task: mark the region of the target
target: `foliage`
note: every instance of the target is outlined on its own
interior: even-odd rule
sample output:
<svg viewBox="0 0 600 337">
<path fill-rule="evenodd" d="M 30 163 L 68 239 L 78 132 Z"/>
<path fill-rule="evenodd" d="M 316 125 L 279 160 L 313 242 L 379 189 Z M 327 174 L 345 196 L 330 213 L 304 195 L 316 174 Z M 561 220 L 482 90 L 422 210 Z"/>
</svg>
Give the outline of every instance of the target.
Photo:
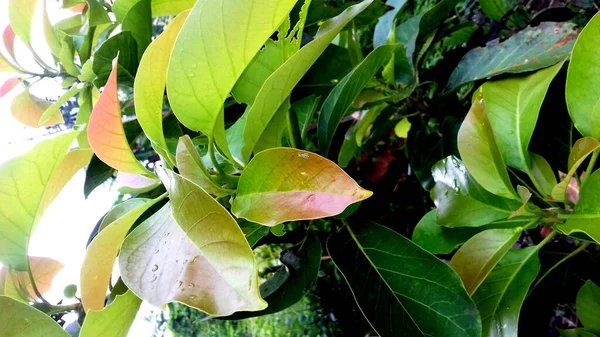
<svg viewBox="0 0 600 337">
<path fill-rule="evenodd" d="M 377 334 L 381 336 L 501 336 L 556 334 L 556 326 L 527 324 L 520 317 L 563 303 L 538 293 L 553 283 L 565 264 L 585 256 L 595 261 L 600 235 L 600 175 L 595 168 L 600 149 L 597 32 L 600 20 L 583 1 L 557 8 L 509 1 L 460 1 L 196 0 L 64 0 L 61 5 L 74 11 L 72 17 L 51 23 L 45 1 L 8 1 L 9 26 L 4 30 L 0 72 L 15 73 L 0 89 L 0 95 L 12 98 L 11 115 L 26 126 L 68 129 L 0 166 L 0 260 L 5 266 L 0 275 L 0 322 L 22 324 L 24 329 L 10 329 L 7 336 L 92 336 L 125 337 L 142 302 L 172 308 L 171 326 L 178 334 L 227 335 L 240 333 L 282 335 Z M 29 240 L 42 214 L 72 176 L 86 167 L 85 195 L 105 181 L 117 180 L 121 197 L 90 236 L 80 282 L 80 299 L 73 285 L 64 291 L 71 304 L 49 304 L 42 295 L 61 264 L 28 255 Z M 583 327 L 559 332 L 563 335 L 598 335 L 598 275 L 580 269 L 565 301 L 575 302 Z M 60 78 L 62 95 L 54 103 L 31 94 L 38 80 Z M 62 314 L 76 312 L 81 329 L 62 329 Z M 21 64 L 14 43 L 23 44 L 37 64 Z M 50 55 L 40 55 L 31 34 L 43 33 Z M 544 257 L 561 241 L 569 248 L 559 260 Z M 42 13 L 42 33 L 33 25 L 35 11 Z M 113 266 L 119 259 L 118 283 L 112 284 Z M 327 312 L 341 321 L 323 324 Z M 297 319 L 284 319 L 297 309 L 303 312 Z M 338 305 L 331 305 L 332 294 L 342 294 Z"/>
</svg>

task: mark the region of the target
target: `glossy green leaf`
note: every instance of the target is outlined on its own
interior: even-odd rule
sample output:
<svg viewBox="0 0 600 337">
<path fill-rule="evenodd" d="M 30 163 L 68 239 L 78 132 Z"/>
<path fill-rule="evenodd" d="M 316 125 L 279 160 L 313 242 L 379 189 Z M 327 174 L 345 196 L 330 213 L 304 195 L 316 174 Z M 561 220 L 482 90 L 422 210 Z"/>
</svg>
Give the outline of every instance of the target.
<svg viewBox="0 0 600 337">
<path fill-rule="evenodd" d="M 551 196 L 552 190 L 557 183 L 556 177 L 552 168 L 545 158 L 541 156 L 531 152 L 529 152 L 529 156 L 531 159 L 530 165 L 531 163 L 530 170 L 531 174 L 537 183 L 539 189 L 541 193 L 545 196 Z"/>
<path fill-rule="evenodd" d="M 250 158 L 255 147 L 268 125 L 291 92 L 294 87 L 335 37 L 343 28 L 350 21 L 372 3 L 372 0 L 367 0 L 348 8 L 337 17 L 323 23 L 320 27 L 315 39 L 306 45 L 291 57 L 268 78 L 265 82 L 248 113 L 244 130 L 242 153 L 243 159 L 247 162 Z"/>
<path fill-rule="evenodd" d="M 340 270 L 351 289 L 354 297 L 363 313 L 376 333 L 381 336 L 453 336 L 481 336 L 481 323 L 476 308 L 463 287 L 459 278 L 449 266 L 399 234 L 385 227 L 372 223 L 359 226 L 347 227 L 330 238 L 327 243 L 328 252 L 336 266 Z"/>
<path fill-rule="evenodd" d="M 87 249 L 86 255 L 80 273 L 81 300 L 85 310 L 89 310 L 98 311 L 103 309 L 107 290 L 111 277 L 115 260 L 126 235 L 136 220 L 147 210 L 163 197 L 152 200 L 144 199 L 145 202 L 137 207 L 130 210 L 122 216 L 106 225 L 93 240 Z M 111 210 L 112 217 L 117 214 Z M 130 208 L 130 204 L 126 205 Z"/>
<path fill-rule="evenodd" d="M 151 0 L 152 10 L 153 17 L 172 15 L 176 15 L 191 8 L 196 2 L 196 0 Z M 118 22 L 122 22 L 127 14 L 135 4 L 142 0 L 115 0 L 112 9 L 116 17 Z"/>
<path fill-rule="evenodd" d="M 43 113 L 38 123 L 41 126 L 48 123 L 52 119 L 56 118 L 56 114 L 60 114 L 60 108 L 72 98 L 79 93 L 81 89 L 74 85 L 69 89 L 69 90 L 60 96 L 58 100 L 48 107 Z"/>
<path fill-rule="evenodd" d="M 573 213 L 568 215 L 565 223 L 558 225 L 558 228 L 567 235 L 573 233 L 582 232 L 593 238 L 596 242 L 600 242 L 600 205 L 598 202 L 600 187 L 600 171 L 596 171 L 586 179 L 579 192 L 579 200 L 575 206 Z"/>
<path fill-rule="evenodd" d="M 287 129 L 287 123 L 290 106 L 289 99 L 286 99 L 279 107 L 272 119 L 269 122 L 257 142 L 254 148 L 254 152 L 257 153 L 269 149 L 283 146 L 282 141 L 283 134 Z"/>
<path fill-rule="evenodd" d="M 350 204 L 363 200 L 371 196 L 372 192 L 362 189 L 356 182 L 334 163 L 311 152 L 288 148 L 277 148 L 264 151 L 257 154 L 244 170 L 238 184 L 237 196 L 232 204 L 232 212 L 238 217 L 268 226 L 273 226 L 288 221 L 322 218 L 339 214 Z"/>
<path fill-rule="evenodd" d="M 498 264 L 473 295 L 473 299 L 482 317 L 483 330 L 482 337 L 495 336 L 517 337 L 519 316 L 521 308 L 529 288 L 535 279 L 540 269 L 540 263 L 537 255 L 538 247 L 530 247 L 519 250 L 510 250 Z"/>
<path fill-rule="evenodd" d="M 585 137 L 577 140 L 570 151 L 568 163 L 568 168 L 569 170 L 567 174 L 552 190 L 552 199 L 559 201 L 566 201 L 566 193 L 569 183 L 579 167 L 583 162 L 592 152 L 600 147 L 600 142 L 593 138 L 589 137 Z"/>
<path fill-rule="evenodd" d="M 0 167 L 0 218 L 2 225 L 2 234 L 0 238 L 0 261 L 14 269 L 22 271 L 26 270 L 27 264 L 27 249 L 30 236 L 43 213 L 59 192 L 76 171 L 87 163 L 81 164 L 85 158 L 80 158 L 83 152 L 74 152 L 67 159 L 67 151 L 78 132 L 70 132 L 42 142 L 37 145 L 25 155 L 9 160 Z"/>
<path fill-rule="evenodd" d="M 26 44 L 31 45 L 31 30 L 34 13 L 38 2 L 38 0 L 8 0 L 8 17 L 14 34 Z"/>
<path fill-rule="evenodd" d="M 110 18 L 105 8 L 100 2 L 101 0 L 86 0 L 87 6 L 87 14 L 89 18 L 89 23 L 90 27 L 94 27 L 100 25 L 111 22 Z"/>
<path fill-rule="evenodd" d="M 182 124 L 195 131 L 201 131 L 209 137 L 214 137 L 221 150 L 228 152 L 224 126 L 223 105 L 232 88 L 252 59 L 259 51 L 265 42 L 287 16 L 297 0 L 284 0 L 276 3 L 268 0 L 220 1 L 200 0 L 195 4 L 182 28 L 173 48 L 167 74 L 167 90 L 171 106 L 175 114 Z"/>
<path fill-rule="evenodd" d="M 525 77 L 518 77 L 486 82 L 482 87 L 482 92 L 486 110 L 499 148 L 503 158 L 507 165 L 527 173 L 531 164 L 531 160 L 529 156 L 528 147 L 537 122 L 539 111 L 551 81 L 561 69 L 563 62 L 560 62 L 554 66 L 544 69 Z"/>
<path fill-rule="evenodd" d="M 473 102 L 471 107 L 460 128 L 458 135 L 458 148 L 465 165 L 472 176 L 482 187 L 494 194 L 507 198 L 514 199 L 518 199 L 510 181 L 505 163 L 499 148 L 497 144 L 493 129 L 487 114 L 483 96 L 479 95 Z"/>
<path fill-rule="evenodd" d="M 431 196 L 437 208 L 439 225 L 449 227 L 478 227 L 492 222 L 496 220 L 505 219 L 521 206 L 519 202 L 501 197 L 490 193 L 477 183 L 460 160 L 451 156 L 435 164 L 431 171 L 436 184 L 431 192 Z"/>
<path fill-rule="evenodd" d="M 467 52 L 451 75 L 448 83 L 447 88 L 452 89 L 469 82 L 499 75 L 505 73 L 518 73 L 531 71 L 547 67 L 563 61 L 568 58 L 578 34 L 576 27 L 573 23 L 567 22 L 563 23 L 545 22 L 537 26 L 524 29 L 502 42 L 498 39 L 491 41 L 484 47 L 478 47 Z"/>
<path fill-rule="evenodd" d="M 468 240 L 453 256 L 450 262 L 450 266 L 455 270 L 463 282 L 468 293 L 472 295 L 486 278 L 496 265 L 510 249 L 519 238 L 523 228 L 517 228 L 515 229 L 490 229 L 477 234 Z"/>
<path fill-rule="evenodd" d="M 25 303 L 22 303 L 9 297 L 4 296 L 0 296 L 0 326 L 2 326 L 2 337 L 70 337 L 68 333 L 61 328 L 54 320 L 42 312 Z"/>
<path fill-rule="evenodd" d="M 138 53 L 138 57 L 141 58 L 145 50 L 152 41 L 152 23 L 151 0 L 141 0 L 131 8 L 123 20 L 122 25 L 122 31 L 130 31 L 137 43 Z"/>
<path fill-rule="evenodd" d="M 293 103 L 292 106 L 298 118 L 298 122 L 301 136 L 305 140 L 309 125 L 314 117 L 320 102 L 321 96 L 311 95 Z"/>
<path fill-rule="evenodd" d="M 600 29 L 600 15 L 595 15 L 584 28 L 575 43 L 568 69 L 566 87 L 566 100 L 569 113 L 575 126 L 583 136 L 588 136 L 596 138 L 600 138 L 600 126 L 596 122 L 600 117 L 595 114 L 595 108 L 600 98 L 600 87 L 597 82 L 600 77 L 600 63 L 595 56 L 600 39 L 598 32 Z"/>
<path fill-rule="evenodd" d="M 388 42 L 388 39 L 393 32 L 395 21 L 396 15 L 403 6 L 407 0 L 392 0 L 386 2 L 386 5 L 392 7 L 392 9 L 388 11 L 383 15 L 379 18 L 374 30 L 374 35 L 373 42 L 374 48 L 384 44 Z"/>
<path fill-rule="evenodd" d="M 170 171 L 162 169 L 159 173 L 170 195 L 172 206 L 168 204 L 143 223 L 130 234 L 123 245 L 119 261 L 123 279 L 129 288 L 145 300 L 158 306 L 175 301 L 181 302 L 215 316 L 226 316 L 238 311 L 257 311 L 266 308 L 266 303 L 259 297 L 257 267 L 250 247 L 238 225 L 226 209 L 195 184 Z"/>
<path fill-rule="evenodd" d="M 371 81 L 373 77 L 390 58 L 398 46 L 396 45 L 382 45 L 374 50 L 359 64 L 336 85 L 324 102 L 318 120 L 318 133 L 319 145 L 322 152 L 327 155 L 334 134 L 341 120 L 352 104 L 354 100 L 367 84 Z"/>
<path fill-rule="evenodd" d="M 140 124 L 146 135 L 151 141 L 156 150 L 166 158 L 166 160 L 172 161 L 171 156 L 166 143 L 163 131 L 163 104 L 169 58 L 178 34 L 189 13 L 190 12 L 186 11 L 177 16 L 174 20 L 170 22 L 165 31 L 150 44 L 142 57 L 134 84 L 134 96 L 136 115 Z"/>
<path fill-rule="evenodd" d="M 518 4 L 518 1 L 512 0 L 478 0 L 479 4 L 484 14 L 489 18 L 496 21 L 500 21 L 504 16 Z"/>
<path fill-rule="evenodd" d="M 588 280 L 580 289 L 577 295 L 576 302 L 576 306 L 578 317 L 585 329 L 596 334 L 600 334 L 600 322 L 597 317 L 600 317 L 600 287 L 596 286 L 593 282 Z"/>
<path fill-rule="evenodd" d="M 113 302 L 101 311 L 89 311 L 87 314 L 79 335 L 79 337 L 126 337 L 135 318 L 142 302 L 132 291 L 127 291 L 125 294 L 117 296 Z"/>
<path fill-rule="evenodd" d="M 131 32 L 127 31 L 123 31 L 107 39 L 98 49 L 94 54 L 93 71 L 97 76 L 94 85 L 99 88 L 105 85 L 110 75 L 113 66 L 112 61 L 119 55 L 118 68 L 118 83 L 121 85 L 127 85 L 131 86 L 134 82 L 135 77 L 138 65 L 138 61 L 137 44 Z"/>
<path fill-rule="evenodd" d="M 84 195 L 86 198 L 91 194 L 94 189 L 100 185 L 113 176 L 115 170 L 111 167 L 106 164 L 95 155 L 94 155 L 91 160 L 86 171 L 86 178 L 84 184 Z"/>
</svg>

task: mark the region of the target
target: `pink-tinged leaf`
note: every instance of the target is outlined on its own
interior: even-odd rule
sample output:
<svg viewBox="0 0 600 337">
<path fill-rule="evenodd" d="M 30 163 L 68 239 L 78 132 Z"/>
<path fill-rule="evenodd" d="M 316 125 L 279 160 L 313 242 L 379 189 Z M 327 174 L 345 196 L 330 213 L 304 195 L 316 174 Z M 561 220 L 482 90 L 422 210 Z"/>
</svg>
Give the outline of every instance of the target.
<svg viewBox="0 0 600 337">
<path fill-rule="evenodd" d="M 93 150 L 100 159 L 108 165 L 120 171 L 133 174 L 151 175 L 151 174 L 135 157 L 127 141 L 123 127 L 117 88 L 117 64 L 116 59 L 113 62 L 113 68 L 105 87 L 93 109 L 89 121 L 87 134 L 90 145 Z"/>
<path fill-rule="evenodd" d="M 11 26 L 7 25 L 4 30 L 3 33 L 3 42 L 5 47 L 9 53 L 13 58 L 14 60 L 15 56 L 14 51 L 14 46 L 15 34 Z"/>
<path fill-rule="evenodd" d="M 134 194 L 143 193 L 151 190 L 159 186 L 161 183 L 159 180 L 153 179 L 143 175 L 137 174 L 131 174 L 119 171 L 117 175 L 117 181 L 121 186 L 118 191 L 122 194 Z"/>
<path fill-rule="evenodd" d="M 83 3 L 67 9 L 70 11 L 76 13 L 82 13 L 86 6 L 86 5 L 87 4 Z"/>
<path fill-rule="evenodd" d="M 30 266 L 37 288 L 42 295 L 46 293 L 51 288 L 54 277 L 64 268 L 64 264 L 51 258 L 30 256 L 29 259 Z M 15 286 L 18 285 L 23 288 L 26 289 L 30 297 L 37 299 L 37 297 L 32 286 L 27 272 L 21 272 L 13 270 L 8 270 L 6 267 L 6 271 L 0 274 L 7 273 L 4 291 L 5 295 L 18 299 L 20 298 L 18 290 Z"/>
<path fill-rule="evenodd" d="M 0 98 L 4 97 L 7 94 L 14 88 L 23 81 L 22 80 L 22 79 L 18 77 L 12 77 L 14 78 L 10 78 L 4 82 L 4 83 L 0 88 Z"/>
<path fill-rule="evenodd" d="M 11 105 L 11 113 L 16 120 L 23 124 L 33 128 L 36 128 L 40 126 L 52 126 L 60 123 L 64 123 L 64 120 L 59 110 L 44 123 L 40 125 L 39 124 L 40 119 L 44 113 L 44 112 L 52 103 L 31 95 L 28 88 L 14 98 Z"/>
<path fill-rule="evenodd" d="M 232 205 L 232 212 L 238 217 L 268 226 L 272 226 L 288 221 L 323 218 L 340 214 L 349 205 L 371 197 L 372 192 L 361 188 L 353 179 L 334 163 L 327 159 L 310 152 L 288 148 L 276 148 L 261 152 L 255 156 L 244 170 L 239 182 L 237 196 Z"/>
</svg>

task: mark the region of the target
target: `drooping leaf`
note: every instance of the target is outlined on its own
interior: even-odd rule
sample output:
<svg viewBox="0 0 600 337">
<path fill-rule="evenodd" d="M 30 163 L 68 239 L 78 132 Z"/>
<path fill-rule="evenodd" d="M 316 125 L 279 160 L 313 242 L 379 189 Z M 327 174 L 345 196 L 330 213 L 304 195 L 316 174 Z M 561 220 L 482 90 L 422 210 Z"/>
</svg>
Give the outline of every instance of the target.
<svg viewBox="0 0 600 337">
<path fill-rule="evenodd" d="M 90 145 L 96 155 L 103 161 L 110 166 L 120 171 L 135 174 L 151 174 L 135 157 L 125 136 L 125 132 L 123 127 L 117 88 L 117 78 L 118 64 L 115 60 L 112 71 L 105 87 L 93 109 L 89 122 L 87 132 Z"/>
<path fill-rule="evenodd" d="M 38 291 L 43 295 L 51 288 L 52 282 L 57 273 L 63 269 L 64 264 L 51 258 L 45 257 L 29 256 L 29 265 Z M 13 284 L 18 284 L 25 289 L 30 297 L 34 299 L 38 299 L 30 280 L 27 272 L 23 271 L 20 272 L 11 270 L 7 272 L 7 277 L 11 278 Z M 0 283 L 0 291 L 5 290 L 4 295 L 9 296 L 15 299 L 19 299 L 19 294 L 16 288 L 11 289 L 5 288 Z"/>
<path fill-rule="evenodd" d="M 46 108 L 39 120 L 38 125 L 41 126 L 46 125 L 53 122 L 50 121 L 56 120 L 60 117 L 62 120 L 62 116 L 60 111 L 60 107 L 61 107 L 72 98 L 80 92 L 81 88 L 79 88 L 74 84 L 69 90 L 60 96 L 58 100 Z"/>
<path fill-rule="evenodd" d="M 7 94 L 14 88 L 21 83 L 22 83 L 22 79 L 19 77 L 13 77 L 8 79 L 4 82 L 0 88 L 0 98 L 4 97 Z"/>
<path fill-rule="evenodd" d="M 514 0 L 478 0 L 479 4 L 484 14 L 489 18 L 496 21 L 500 21 L 504 16 L 518 4 L 518 2 Z"/>
<path fill-rule="evenodd" d="M 344 229 L 330 238 L 327 243 L 328 252 L 336 266 L 340 270 L 351 289 L 354 297 L 362 312 L 378 335 L 383 336 L 480 336 L 481 324 L 476 308 L 463 287 L 459 278 L 450 267 L 409 240 L 387 228 L 373 223 Z"/>
<path fill-rule="evenodd" d="M 372 0 L 367 0 L 348 8 L 337 17 L 322 24 L 314 40 L 307 44 L 291 57 L 268 78 L 265 82 L 248 113 L 244 130 L 242 154 L 245 163 L 249 160 L 256 145 L 265 130 L 281 106 L 290 94 L 292 90 L 325 49 L 346 24 L 372 3 Z"/>
<path fill-rule="evenodd" d="M 10 108 L 12 116 L 21 123 L 30 127 L 36 128 L 39 126 L 52 126 L 61 123 L 65 123 L 62 114 L 57 110 L 48 118 L 46 122 L 40 124 L 39 122 L 45 111 L 52 103 L 46 101 L 30 94 L 28 87 L 21 93 L 16 96 L 13 100 Z"/>
<path fill-rule="evenodd" d="M 221 1 L 200 0 L 195 4 L 182 28 L 173 48 L 167 74 L 167 90 L 171 106 L 175 114 L 182 124 L 195 131 L 201 131 L 209 137 L 214 137 L 217 143 L 227 155 L 228 151 L 224 127 L 223 104 L 239 77 L 265 42 L 284 20 L 295 4 L 296 0 L 286 0 L 277 2 L 252 0 L 240 1 L 225 0 Z"/>
<path fill-rule="evenodd" d="M 403 6 L 406 0 L 394 0 L 390 1 L 386 1 L 386 5 L 393 8 L 387 12 L 382 16 L 378 20 L 378 22 L 375 27 L 373 43 L 374 47 L 377 47 L 384 44 L 388 41 L 389 36 L 393 33 L 393 29 L 395 21 L 395 17 L 398 12 Z"/>
<path fill-rule="evenodd" d="M 68 333 L 61 328 L 52 318 L 40 311 L 25 303 L 20 302 L 9 297 L 4 296 L 0 296 L 0 326 L 2 326 L 2 337 L 70 337 Z"/>
<path fill-rule="evenodd" d="M 169 193 L 173 207 L 169 203 L 134 230 L 127 238 L 122 247 L 119 263 L 123 280 L 131 289 L 143 299 L 158 306 L 171 302 L 177 301 L 201 310 L 213 316 L 226 316 L 238 311 L 257 311 L 265 308 L 266 304 L 259 295 L 256 263 L 250 247 L 238 225 L 228 211 L 199 187 L 176 174 L 170 171 L 163 170 L 160 175 Z"/>
<path fill-rule="evenodd" d="M 106 85 L 113 68 L 113 60 L 118 56 L 118 83 L 121 85 L 133 85 L 138 65 L 138 59 L 137 44 L 133 36 L 130 31 L 123 31 L 107 39 L 98 49 L 94 54 L 93 71 L 97 76 L 94 85 L 99 88 Z"/>
<path fill-rule="evenodd" d="M 141 58 L 145 50 L 152 41 L 152 23 L 151 0 L 141 0 L 131 8 L 123 20 L 122 25 L 122 29 L 125 31 L 130 31 L 137 43 L 138 53 L 138 57 Z"/>
<path fill-rule="evenodd" d="M 600 191 L 600 172 L 596 171 L 586 179 L 579 192 L 579 200 L 575 206 L 573 213 L 569 214 L 564 224 L 559 224 L 558 228 L 566 234 L 581 232 L 586 234 L 592 238 L 597 242 L 600 242 L 600 206 L 597 201 L 598 199 L 598 191 Z"/>
<path fill-rule="evenodd" d="M 8 17 L 13 31 L 16 36 L 26 44 L 30 46 L 31 40 L 31 30 L 34 13 L 38 2 L 38 0 L 8 0 Z"/>
<path fill-rule="evenodd" d="M 600 317 L 600 288 L 592 282 L 588 280 L 580 289 L 577 295 L 576 302 L 576 306 L 578 317 L 581 321 L 585 329 L 596 334 L 600 334 L 600 323 L 597 318 Z"/>
<path fill-rule="evenodd" d="M 538 247 L 529 247 L 519 250 L 510 250 L 498 264 L 473 295 L 473 299 L 482 317 L 483 332 L 481 337 L 496 336 L 517 337 L 519 316 L 522 305 L 529 288 L 540 270 L 540 263 L 537 255 Z"/>
<path fill-rule="evenodd" d="M 129 290 L 125 294 L 117 296 L 113 302 L 101 311 L 89 311 L 86 316 L 83 326 L 81 328 L 80 337 L 126 337 L 134 320 L 142 302 L 133 292 Z"/>
<path fill-rule="evenodd" d="M 124 215 L 113 221 L 101 230 L 88 247 L 82 268 L 80 272 L 81 292 L 81 298 L 84 309 L 96 311 L 103 309 L 107 290 L 111 277 L 115 260 L 127 233 L 136 220 L 147 210 L 163 197 L 161 197 L 151 200 L 143 199 L 144 203 L 130 210 Z"/>
<path fill-rule="evenodd" d="M 451 156 L 437 163 L 432 169 L 432 175 L 436 183 L 431 196 L 437 208 L 438 224 L 447 227 L 478 227 L 492 222 L 496 220 L 505 219 L 521 206 L 519 202 L 501 197 L 490 193 L 477 183 L 460 160 Z"/>
<path fill-rule="evenodd" d="M 472 176 L 482 187 L 496 195 L 511 199 L 518 199 L 510 180 L 504 160 L 497 144 L 495 135 L 489 120 L 484 101 L 484 98 L 480 92 L 478 97 L 474 100 L 471 107 L 460 128 L 458 135 L 458 148 L 465 165 Z"/>
<path fill-rule="evenodd" d="M 577 140 L 570 151 L 568 163 L 568 168 L 569 170 L 567 174 L 552 190 L 552 199 L 559 201 L 565 201 L 567 189 L 572 177 L 573 177 L 579 167 L 583 162 L 592 152 L 600 147 L 600 142 L 593 138 L 589 137 L 585 137 Z"/>
<path fill-rule="evenodd" d="M 545 22 L 537 26 L 524 29 L 501 43 L 498 39 L 491 41 L 484 47 L 478 47 L 467 52 L 451 75 L 447 87 L 449 89 L 453 89 L 465 83 L 506 73 L 516 73 L 532 71 L 550 66 L 563 61 L 568 58 L 577 37 L 578 32 L 574 24 L 567 22 L 563 23 Z"/>
<path fill-rule="evenodd" d="M 163 104 L 169 58 L 176 38 L 189 13 L 190 12 L 186 11 L 176 17 L 167 27 L 164 32 L 149 45 L 141 59 L 139 69 L 135 79 L 134 88 L 134 98 L 136 115 L 140 124 L 146 135 L 151 141 L 156 150 L 160 153 L 169 161 L 170 155 L 164 136 L 162 123 L 163 121 Z"/>
<path fill-rule="evenodd" d="M 334 134 L 341 120 L 346 112 L 350 107 L 355 98 L 372 79 L 382 66 L 386 64 L 398 46 L 396 45 L 382 45 L 374 50 L 359 64 L 347 75 L 340 81 L 325 100 L 319 115 L 318 124 L 318 133 L 319 145 L 322 152 L 327 155 Z"/>
<path fill-rule="evenodd" d="M 455 270 L 463 282 L 468 293 L 472 295 L 486 278 L 496 265 L 510 249 L 520 236 L 522 228 L 514 229 L 490 229 L 477 234 L 468 240 L 453 256 L 450 262 L 450 266 Z"/>
<path fill-rule="evenodd" d="M 371 196 L 372 192 L 362 189 L 356 182 L 334 163 L 313 153 L 289 148 L 277 148 L 264 151 L 257 154 L 244 170 L 239 182 L 236 199 L 232 202 L 232 212 L 238 217 L 268 226 L 273 226 L 287 221 L 322 218 L 339 214 L 350 204 L 363 200 Z"/>
<path fill-rule="evenodd" d="M 42 142 L 37 145 L 25 155 L 9 160 L 0 167 L 0 219 L 3 234 L 0 238 L 0 261 L 16 270 L 23 271 L 27 270 L 27 250 L 29 239 L 42 214 L 66 183 L 79 169 L 87 164 L 91 155 L 89 151 L 80 150 L 74 151 L 67 155 L 67 151 L 78 132 L 70 132 Z"/>
<path fill-rule="evenodd" d="M 527 173 L 531 164 L 528 148 L 538 117 L 539 111 L 551 81 L 562 67 L 563 61 L 553 66 L 524 77 L 518 77 L 495 81 L 486 82 L 482 87 L 483 98 L 490 122 L 495 134 L 497 143 L 503 158 L 507 165 Z"/>
<path fill-rule="evenodd" d="M 600 117 L 595 112 L 595 108 L 600 98 L 600 86 L 597 85 L 597 79 L 600 74 L 600 63 L 595 56 L 595 52 L 596 48 L 600 42 L 600 38 L 597 33 L 600 28 L 600 15 L 595 15 L 587 24 L 577 39 L 573 48 L 572 56 L 568 68 L 566 86 L 566 100 L 569 113 L 577 130 L 584 136 L 588 136 L 596 138 L 600 138 L 600 125 L 596 122 Z"/>
</svg>

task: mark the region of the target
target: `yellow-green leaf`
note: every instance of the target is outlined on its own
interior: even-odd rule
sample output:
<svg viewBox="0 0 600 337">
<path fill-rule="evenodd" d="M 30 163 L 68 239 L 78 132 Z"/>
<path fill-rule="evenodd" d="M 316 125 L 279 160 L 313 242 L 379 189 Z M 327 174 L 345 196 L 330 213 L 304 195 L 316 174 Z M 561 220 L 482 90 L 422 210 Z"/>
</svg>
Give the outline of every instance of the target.
<svg viewBox="0 0 600 337">
<path fill-rule="evenodd" d="M 8 0 L 8 15 L 10 23 L 14 32 L 22 41 L 28 45 L 31 43 L 31 30 L 33 18 L 38 0 Z"/>
<path fill-rule="evenodd" d="M 0 53 L 0 73 L 6 73 L 15 72 L 17 71 L 13 65 L 2 55 Z"/>
<path fill-rule="evenodd" d="M 104 306 L 105 297 L 115 261 L 121 245 L 124 240 L 126 235 L 133 224 L 146 210 L 163 198 L 161 197 L 151 200 L 145 199 L 145 203 L 131 210 L 105 227 L 94 239 L 88 247 L 81 271 L 81 299 L 85 310 L 101 310 Z"/>
<path fill-rule="evenodd" d="M 53 55 L 57 58 L 60 54 L 61 48 L 61 44 L 56 34 L 56 32 L 50 22 L 47 10 L 46 0 L 42 0 L 42 8 L 43 30 L 46 41 Z"/>
<path fill-rule="evenodd" d="M 177 16 L 174 20 L 170 22 L 164 32 L 149 45 L 141 59 L 134 83 L 134 96 L 136 115 L 141 126 L 149 140 L 152 142 L 153 146 L 166 160 L 173 161 L 165 140 L 162 124 L 163 101 L 167 75 L 167 69 L 172 49 L 178 34 L 190 11 L 186 11 Z"/>
<path fill-rule="evenodd" d="M 131 291 L 127 291 L 125 294 L 117 296 L 113 302 L 104 309 L 100 311 L 89 311 L 86 317 L 79 336 L 82 337 L 126 337 L 140 307 L 142 301 Z"/>
<path fill-rule="evenodd" d="M 36 128 L 40 126 L 51 126 L 64 122 L 62 115 L 58 109 L 51 115 L 45 117 L 46 121 L 40 124 L 40 120 L 44 114 L 45 111 L 53 104 L 30 94 L 29 87 L 21 93 L 15 96 L 11 104 L 11 113 L 15 119 L 21 123 L 30 127 Z"/>
<path fill-rule="evenodd" d="M 0 296 L 0 325 L 2 328 L 2 337 L 70 337 L 70 335 L 65 331 L 51 318 L 42 312 L 26 304 L 5 296 Z"/>
<path fill-rule="evenodd" d="M 176 15 L 186 10 L 191 9 L 196 2 L 196 0 L 152 0 L 151 4 L 152 6 L 152 16 L 154 17 L 172 15 Z M 115 0 L 112 9 L 118 22 L 122 22 L 131 8 L 141 0 Z"/>
<path fill-rule="evenodd" d="M 62 118 L 60 111 L 60 107 L 81 91 L 81 89 L 74 85 L 69 89 L 69 90 L 59 97 L 59 99 L 47 108 L 43 113 L 38 123 L 41 126 L 47 123 L 58 115 Z"/>
<path fill-rule="evenodd" d="M 135 157 L 126 138 L 123 127 L 117 89 L 117 64 L 116 59 L 113 62 L 113 67 L 105 87 L 93 109 L 89 121 L 87 133 L 89 142 L 96 155 L 104 162 L 115 169 L 129 173 L 136 174 L 151 174 Z"/>
<path fill-rule="evenodd" d="M 236 198 L 232 205 L 232 212 L 237 216 L 253 222 L 269 226 L 273 226 L 288 221 L 323 218 L 336 215 L 342 213 L 347 206 L 365 199 L 371 196 L 372 192 L 363 189 L 348 175 L 334 163 L 327 159 L 310 152 L 288 148 L 275 148 L 258 153 L 244 170 L 240 179 Z"/>
<path fill-rule="evenodd" d="M 409 122 L 407 118 L 403 118 L 400 122 L 398 122 L 394 128 L 394 131 L 397 137 L 402 138 L 407 138 L 408 136 L 408 132 L 410 131 L 411 125 L 410 120 Z"/>
</svg>

